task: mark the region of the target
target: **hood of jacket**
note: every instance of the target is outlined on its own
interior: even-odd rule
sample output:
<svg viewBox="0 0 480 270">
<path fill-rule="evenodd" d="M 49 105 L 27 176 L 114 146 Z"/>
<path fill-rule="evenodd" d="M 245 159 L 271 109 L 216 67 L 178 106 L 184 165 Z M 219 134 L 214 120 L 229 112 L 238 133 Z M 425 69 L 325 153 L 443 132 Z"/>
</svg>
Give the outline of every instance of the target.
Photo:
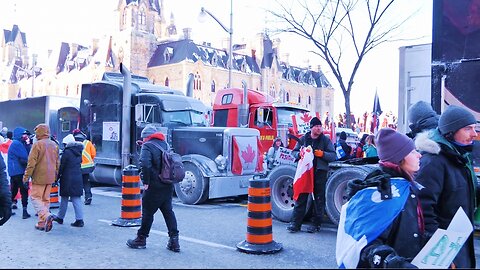
<svg viewBox="0 0 480 270">
<path fill-rule="evenodd" d="M 13 136 L 12 138 L 16 140 L 21 140 L 22 136 L 26 130 L 25 128 L 21 127 L 16 127 L 13 132 Z"/>
<path fill-rule="evenodd" d="M 40 124 L 36 126 L 35 131 L 36 138 L 39 140 L 49 138 L 50 136 L 49 132 L 49 128 L 48 125 L 44 124 Z"/>
<path fill-rule="evenodd" d="M 84 147 L 82 143 L 80 142 L 75 141 L 71 142 L 68 142 L 65 146 L 65 150 L 68 149 L 72 150 L 73 154 L 76 156 L 81 156 Z"/>
</svg>

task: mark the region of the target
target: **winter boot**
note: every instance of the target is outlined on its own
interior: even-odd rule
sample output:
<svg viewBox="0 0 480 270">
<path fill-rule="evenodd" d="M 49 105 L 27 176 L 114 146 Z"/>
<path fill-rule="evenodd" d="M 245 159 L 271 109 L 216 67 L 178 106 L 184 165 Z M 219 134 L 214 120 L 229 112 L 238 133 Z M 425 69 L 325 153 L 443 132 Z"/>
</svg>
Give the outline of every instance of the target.
<svg viewBox="0 0 480 270">
<path fill-rule="evenodd" d="M 287 229 L 288 232 L 293 233 L 299 232 L 301 230 L 301 226 L 299 226 L 292 222 L 292 223 L 289 224 L 286 229 Z"/>
<path fill-rule="evenodd" d="M 28 207 L 23 207 L 23 214 L 22 219 L 26 219 L 31 217 L 32 216 L 28 213 L 27 208 Z"/>
<path fill-rule="evenodd" d="M 75 222 L 71 223 L 71 226 L 76 227 L 83 227 L 84 225 L 84 221 L 82 220 L 76 220 Z"/>
<path fill-rule="evenodd" d="M 17 206 L 17 202 L 14 201 L 12 204 L 12 209 L 17 209 L 18 207 Z"/>
<path fill-rule="evenodd" d="M 172 236 L 170 237 L 167 245 L 167 249 L 168 249 L 174 252 L 179 252 L 180 250 L 179 239 L 178 235 L 176 236 Z"/>
<path fill-rule="evenodd" d="M 145 249 L 146 247 L 146 237 L 141 235 L 136 235 L 138 236 L 134 239 L 131 239 L 127 240 L 126 245 L 131 248 L 136 249 Z"/>
</svg>

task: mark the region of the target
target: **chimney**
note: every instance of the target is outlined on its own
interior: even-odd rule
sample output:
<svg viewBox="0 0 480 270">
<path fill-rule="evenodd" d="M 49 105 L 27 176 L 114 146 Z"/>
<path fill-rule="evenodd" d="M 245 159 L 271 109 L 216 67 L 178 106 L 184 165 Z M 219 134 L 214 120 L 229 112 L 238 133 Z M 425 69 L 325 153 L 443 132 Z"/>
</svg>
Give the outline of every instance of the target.
<svg viewBox="0 0 480 270">
<path fill-rule="evenodd" d="M 322 73 L 321 65 L 317 65 L 317 71 L 318 73 Z"/>
<path fill-rule="evenodd" d="M 71 43 L 70 46 L 70 55 L 72 60 L 75 56 L 76 57 L 78 50 L 78 44 L 74 43 Z"/>
<path fill-rule="evenodd" d="M 93 38 L 92 41 L 92 46 L 91 51 L 92 49 L 92 55 L 95 54 L 99 47 L 99 39 L 97 38 Z"/>
<path fill-rule="evenodd" d="M 49 59 L 53 51 L 52 49 L 48 49 L 48 57 Z"/>
<path fill-rule="evenodd" d="M 184 27 L 183 32 L 184 39 L 189 40 L 191 39 L 191 34 L 192 28 L 185 28 Z"/>
</svg>

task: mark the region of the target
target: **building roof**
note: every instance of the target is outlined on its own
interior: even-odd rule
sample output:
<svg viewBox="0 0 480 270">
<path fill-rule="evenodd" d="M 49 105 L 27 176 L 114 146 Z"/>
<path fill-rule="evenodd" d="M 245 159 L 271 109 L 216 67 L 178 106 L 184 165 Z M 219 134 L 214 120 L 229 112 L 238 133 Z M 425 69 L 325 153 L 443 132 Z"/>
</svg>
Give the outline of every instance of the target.
<svg viewBox="0 0 480 270">
<path fill-rule="evenodd" d="M 24 32 L 21 32 L 17 24 L 13 25 L 12 30 L 8 30 L 4 29 L 3 31 L 4 33 L 4 37 L 5 43 L 14 42 L 18 35 L 22 36 L 21 37 L 22 43 L 23 46 L 27 46 L 26 36 Z"/>
</svg>

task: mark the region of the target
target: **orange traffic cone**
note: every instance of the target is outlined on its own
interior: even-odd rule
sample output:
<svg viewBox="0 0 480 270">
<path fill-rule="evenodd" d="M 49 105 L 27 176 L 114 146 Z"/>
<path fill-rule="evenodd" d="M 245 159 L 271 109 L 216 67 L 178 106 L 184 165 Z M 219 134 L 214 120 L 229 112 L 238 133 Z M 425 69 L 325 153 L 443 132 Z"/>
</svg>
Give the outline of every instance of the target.
<svg viewBox="0 0 480 270">
<path fill-rule="evenodd" d="M 139 169 L 134 165 L 129 165 L 123 169 L 122 174 L 122 194 L 121 213 L 121 217 L 113 221 L 111 225 L 125 227 L 141 226 L 141 201 L 140 182 Z"/>
</svg>

